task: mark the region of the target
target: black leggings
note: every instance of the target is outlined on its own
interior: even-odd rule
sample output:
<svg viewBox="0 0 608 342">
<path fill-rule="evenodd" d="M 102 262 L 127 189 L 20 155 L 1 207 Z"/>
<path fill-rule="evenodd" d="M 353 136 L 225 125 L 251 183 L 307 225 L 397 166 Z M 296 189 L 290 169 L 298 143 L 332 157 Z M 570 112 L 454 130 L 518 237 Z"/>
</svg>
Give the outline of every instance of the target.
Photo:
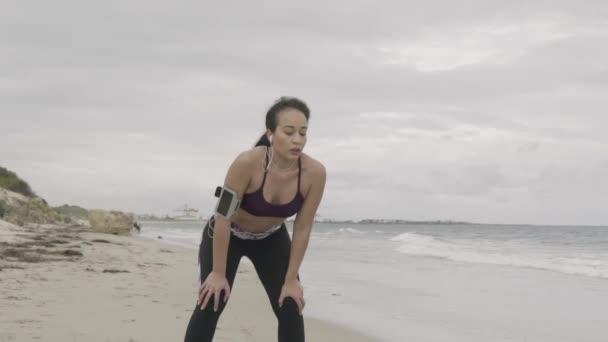
<svg viewBox="0 0 608 342">
<path fill-rule="evenodd" d="M 241 239 L 231 234 L 227 254 L 226 277 L 232 290 L 241 257 L 246 256 L 251 260 L 269 298 L 273 310 L 278 320 L 278 342 L 304 342 L 304 323 L 303 318 L 299 313 L 296 302 L 290 297 L 285 298 L 281 307 L 279 307 L 278 301 L 288 267 L 291 245 L 291 241 L 285 224 L 280 229 L 264 239 L 258 240 L 247 240 Z M 196 305 L 188 325 L 185 336 L 185 342 L 212 342 L 218 320 L 225 306 L 223 290 L 217 312 L 213 312 L 214 297 L 211 297 L 204 310 L 200 310 L 200 305 Z M 199 249 L 200 277 L 202 283 L 213 269 L 213 239 L 213 230 L 210 231 L 208 222 L 203 231 L 203 237 Z"/>
</svg>

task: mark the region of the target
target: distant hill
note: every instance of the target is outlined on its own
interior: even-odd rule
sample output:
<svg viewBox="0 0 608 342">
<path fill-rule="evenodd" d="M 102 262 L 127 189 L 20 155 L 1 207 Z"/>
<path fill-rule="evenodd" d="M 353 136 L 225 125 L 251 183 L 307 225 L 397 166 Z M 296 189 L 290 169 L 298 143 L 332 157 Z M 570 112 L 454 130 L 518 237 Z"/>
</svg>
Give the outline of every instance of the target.
<svg viewBox="0 0 608 342">
<path fill-rule="evenodd" d="M 0 218 L 4 220 L 19 226 L 23 226 L 28 223 L 41 224 L 67 224 L 72 222 L 71 216 L 63 214 L 54 209 L 49 207 L 46 201 L 35 194 L 27 182 L 18 177 L 15 172 L 9 170 L 0 166 Z"/>
<path fill-rule="evenodd" d="M 52 208 L 62 214 L 80 219 L 84 220 L 88 220 L 89 214 L 88 210 L 79 206 L 64 204 L 64 205 Z"/>
<path fill-rule="evenodd" d="M 13 172 L 3 167 L 0 167 L 0 187 L 1 187 L 10 191 L 16 192 L 31 198 L 37 196 L 32 190 L 28 183 L 21 179 Z"/>
</svg>

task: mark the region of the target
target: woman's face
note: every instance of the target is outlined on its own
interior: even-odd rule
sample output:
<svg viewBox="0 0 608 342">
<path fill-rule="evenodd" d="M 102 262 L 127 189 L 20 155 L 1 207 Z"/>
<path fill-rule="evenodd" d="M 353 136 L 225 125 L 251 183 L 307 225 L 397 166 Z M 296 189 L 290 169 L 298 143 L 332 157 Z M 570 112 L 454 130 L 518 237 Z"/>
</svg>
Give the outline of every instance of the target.
<svg viewBox="0 0 608 342">
<path fill-rule="evenodd" d="M 272 137 L 272 146 L 275 153 L 286 159 L 297 159 L 301 154 L 306 143 L 307 125 L 307 120 L 304 114 L 296 109 L 288 108 L 279 112 L 277 115 L 278 122 L 274 133 L 269 131 L 268 132 Z"/>
</svg>

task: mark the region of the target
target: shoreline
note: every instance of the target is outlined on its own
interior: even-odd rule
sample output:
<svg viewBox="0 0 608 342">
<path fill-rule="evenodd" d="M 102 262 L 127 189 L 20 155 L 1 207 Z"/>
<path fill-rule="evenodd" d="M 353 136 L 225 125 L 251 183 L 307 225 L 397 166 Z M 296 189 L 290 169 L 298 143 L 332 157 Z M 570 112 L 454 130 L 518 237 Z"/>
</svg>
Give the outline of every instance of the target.
<svg viewBox="0 0 608 342">
<path fill-rule="evenodd" d="M 13 245 L 29 241 L 37 244 L 37 250 L 49 261 L 29 262 L 16 262 L 14 257 L 3 256 L 0 260 L 0 306 L 4 308 L 0 313 L 0 341 L 181 341 L 195 304 L 198 281 L 197 251 L 138 236 L 117 236 L 90 232 L 83 228 L 68 230 L 49 227 L 33 229 L 22 228 L 0 221 L 0 241 L 5 252 Z M 219 321 L 214 341 L 261 341 L 276 340 L 276 320 L 263 288 L 251 266 L 241 264 L 230 300 Z M 379 342 L 347 327 L 307 316 L 305 310 L 306 338 L 312 341 L 327 341 L 346 340 L 360 342 Z M 60 242 L 53 246 L 46 244 L 44 254 L 40 246 L 50 241 Z"/>
</svg>

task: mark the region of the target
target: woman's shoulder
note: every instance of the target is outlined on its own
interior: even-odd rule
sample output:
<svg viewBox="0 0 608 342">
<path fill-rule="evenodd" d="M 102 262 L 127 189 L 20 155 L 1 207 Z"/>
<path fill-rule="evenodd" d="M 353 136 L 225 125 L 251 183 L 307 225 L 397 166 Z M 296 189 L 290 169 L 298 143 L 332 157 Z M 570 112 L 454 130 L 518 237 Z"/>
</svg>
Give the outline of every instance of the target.
<svg viewBox="0 0 608 342">
<path fill-rule="evenodd" d="M 302 156 L 302 160 L 303 168 L 314 177 L 325 177 L 326 173 L 325 167 L 323 163 L 307 154 L 303 153 Z"/>
<path fill-rule="evenodd" d="M 235 161 L 240 165 L 244 167 L 250 167 L 255 163 L 259 163 L 259 162 L 266 152 L 266 148 L 263 146 L 257 146 L 251 149 L 245 150 L 239 153 Z"/>
</svg>

